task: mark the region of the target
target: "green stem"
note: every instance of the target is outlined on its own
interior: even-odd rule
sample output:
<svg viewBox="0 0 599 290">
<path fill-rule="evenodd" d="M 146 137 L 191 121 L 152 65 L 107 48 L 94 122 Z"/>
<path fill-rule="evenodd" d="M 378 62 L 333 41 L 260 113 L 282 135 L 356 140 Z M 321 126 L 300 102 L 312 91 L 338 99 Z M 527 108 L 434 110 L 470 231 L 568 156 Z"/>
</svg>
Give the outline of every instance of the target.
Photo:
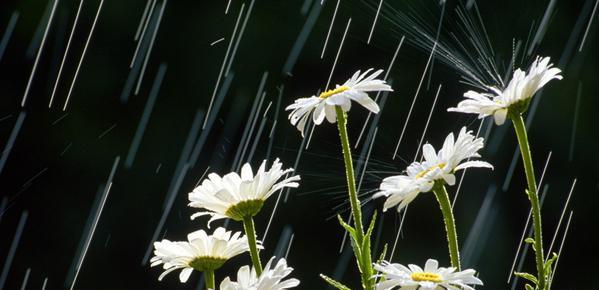
<svg viewBox="0 0 599 290">
<path fill-rule="evenodd" d="M 215 280 L 214 271 L 212 270 L 208 270 L 204 272 L 205 276 L 205 284 L 207 289 L 216 289 L 215 284 Z"/>
<path fill-rule="evenodd" d="M 365 236 L 362 220 L 361 205 L 357 194 L 353 164 L 347 130 L 347 120 L 345 112 L 339 106 L 335 106 L 340 139 L 343 153 L 348 189 L 349 199 L 353 218 L 355 226 L 356 238 L 359 247 L 363 246 Z M 371 277 L 373 273 L 372 262 L 370 255 L 362 255 L 354 250 L 354 251 L 358 264 L 362 264 L 361 278 L 363 287 L 368 290 L 374 289 L 373 281 Z"/>
<path fill-rule="evenodd" d="M 451 261 L 451 265 L 456 268 L 460 272 L 460 259 L 458 245 L 457 235 L 456 231 L 455 220 L 450 200 L 447 192 L 444 185 L 442 183 L 438 183 L 433 187 L 433 191 L 440 206 L 443 215 L 446 232 L 447 236 L 449 252 Z"/>
<path fill-rule="evenodd" d="M 256 235 L 253 219 L 251 216 L 243 218 L 243 223 L 248 242 L 249 247 L 250 251 L 251 259 L 257 275 L 260 275 L 262 272 L 262 267 L 257 246 Z"/>
<path fill-rule="evenodd" d="M 542 235 L 542 231 L 541 212 L 539 200 L 537 192 L 537 188 L 532 160 L 525 124 L 521 113 L 510 114 L 510 117 L 514 125 L 518 141 L 526 175 L 528 186 L 527 194 L 531 204 L 533 217 L 535 257 L 538 276 L 538 289 L 544 290 L 545 288 L 546 279 L 544 271 L 544 259 Z"/>
<path fill-rule="evenodd" d="M 345 114 L 339 106 L 336 106 L 336 110 L 338 126 L 343 152 L 347 181 L 350 204 L 358 238 L 361 242 L 363 238 L 364 229 L 363 229 L 361 208 L 357 193 L 355 182 L 355 177 L 349 141 L 347 131 L 347 120 Z"/>
</svg>

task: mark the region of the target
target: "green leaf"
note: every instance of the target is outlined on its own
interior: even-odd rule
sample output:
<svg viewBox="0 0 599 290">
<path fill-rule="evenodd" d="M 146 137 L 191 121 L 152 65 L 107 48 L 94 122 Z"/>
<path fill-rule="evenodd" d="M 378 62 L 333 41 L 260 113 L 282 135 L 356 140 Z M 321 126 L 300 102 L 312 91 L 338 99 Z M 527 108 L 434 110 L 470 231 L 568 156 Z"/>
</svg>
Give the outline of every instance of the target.
<svg viewBox="0 0 599 290">
<path fill-rule="evenodd" d="M 356 237 L 356 233 L 355 229 L 348 224 L 344 222 L 341 216 L 339 214 L 338 216 L 338 220 L 342 227 L 349 233 L 351 237 L 355 239 Z"/>
<path fill-rule="evenodd" d="M 376 223 L 377 212 L 375 211 L 373 215 L 372 219 L 365 235 L 365 237 L 368 237 L 368 240 L 372 234 L 374 227 Z"/>
<path fill-rule="evenodd" d="M 546 263 L 544 265 L 544 271 L 546 279 L 545 280 L 547 285 L 551 285 L 552 281 L 551 280 L 553 270 L 552 266 L 558 257 L 559 256 L 555 253 L 552 253 L 552 257 L 548 259 Z"/>
<path fill-rule="evenodd" d="M 377 261 L 378 264 L 380 264 L 384 259 L 385 258 L 388 246 L 387 242 L 386 244 L 385 242 L 383 249 L 383 250 Z M 378 281 L 379 283 L 385 281 L 386 279 L 386 277 L 384 276 L 380 276 Z M 376 280 L 375 281 L 376 283 Z"/>
<path fill-rule="evenodd" d="M 364 237 L 364 239 L 361 246 L 363 255 L 368 255 L 369 258 L 371 254 L 371 248 L 370 250 L 371 244 L 371 237 L 374 227 L 376 223 L 376 212 L 374 212 L 373 217 Z M 365 257 L 364 257 L 362 258 L 367 258 Z M 369 259 L 367 260 L 372 260 L 370 259 Z M 372 267 L 371 265 L 370 268 Z"/>
<path fill-rule="evenodd" d="M 372 219 L 362 242 L 361 249 L 362 256 L 361 257 L 361 262 L 363 270 L 366 271 L 366 275 L 370 278 L 373 274 L 373 266 L 371 262 L 372 261 L 371 254 L 371 236 L 375 226 L 376 222 L 376 212 L 374 212 Z"/>
<path fill-rule="evenodd" d="M 533 250 L 533 251 L 537 252 L 536 244 L 534 239 L 531 237 L 527 238 L 525 240 L 526 243 L 531 245 Z"/>
<path fill-rule="evenodd" d="M 544 269 L 546 273 L 549 273 L 552 269 L 552 265 L 556 260 L 558 257 L 559 256 L 555 253 L 552 253 L 552 257 L 549 259 L 547 261 L 544 266 Z"/>
<path fill-rule="evenodd" d="M 533 275 L 528 273 L 522 272 L 514 272 L 514 275 L 525 279 L 528 280 L 536 285 L 538 284 L 538 282 L 537 278 Z"/>
<path fill-rule="evenodd" d="M 385 243 L 382 251 L 380 257 L 379 255 L 379 260 L 378 258 L 377 263 L 381 263 L 384 259 L 385 258 L 388 246 L 388 245 L 389 244 Z"/>
<path fill-rule="evenodd" d="M 353 237 L 350 239 L 352 248 L 357 261 L 358 268 L 360 273 L 363 273 L 364 269 L 363 261 L 362 257 L 362 253 L 361 249 L 358 244 L 355 238 L 356 237 Z"/>
<path fill-rule="evenodd" d="M 532 286 L 529 284 L 525 284 L 525 286 L 526 290 L 534 290 L 533 286 Z"/>
<path fill-rule="evenodd" d="M 358 243 L 355 229 L 343 221 L 343 220 L 340 215 L 336 216 L 338 217 L 339 222 L 345 229 L 349 234 L 352 248 L 357 261 L 357 263 L 360 273 L 363 273 L 363 265 L 362 256 L 361 245 Z"/>
<path fill-rule="evenodd" d="M 340 290 L 351 290 L 350 288 L 335 280 L 323 274 L 320 274 L 320 277 L 332 286 Z"/>
</svg>

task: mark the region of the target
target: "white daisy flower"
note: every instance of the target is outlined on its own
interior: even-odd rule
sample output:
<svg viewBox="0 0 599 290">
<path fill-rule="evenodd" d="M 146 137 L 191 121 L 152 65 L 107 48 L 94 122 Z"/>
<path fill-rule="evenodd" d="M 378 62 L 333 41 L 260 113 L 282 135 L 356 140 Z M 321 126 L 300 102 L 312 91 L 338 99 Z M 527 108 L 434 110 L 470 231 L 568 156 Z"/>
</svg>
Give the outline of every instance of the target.
<svg viewBox="0 0 599 290">
<path fill-rule="evenodd" d="M 423 269 L 416 265 L 411 264 L 406 267 L 400 264 L 392 264 L 386 261 L 374 265 L 375 270 L 382 272 L 375 277 L 384 277 L 385 281 L 379 282 L 376 286 L 376 290 L 383 290 L 392 289 L 399 286 L 399 289 L 414 290 L 412 289 L 431 290 L 460 289 L 474 290 L 470 285 L 483 285 L 482 281 L 474 276 L 476 272 L 472 269 L 456 272 L 455 268 L 448 268 L 438 267 L 438 261 L 433 259 L 428 259 Z"/>
<path fill-rule="evenodd" d="M 456 141 L 454 138 L 454 133 L 450 133 L 445 140 L 442 149 L 437 153 L 432 145 L 426 143 L 423 147 L 424 162 L 413 162 L 407 169 L 405 175 L 401 175 L 388 177 L 383 180 L 380 186 L 380 191 L 373 195 L 374 198 L 383 196 L 388 197 L 384 204 L 384 211 L 399 204 L 398 211 L 402 209 L 421 193 L 430 191 L 437 180 L 441 180 L 450 185 L 454 185 L 456 180 L 455 176 L 455 172 L 470 167 L 478 167 L 493 168 L 492 164 L 482 161 L 463 161 L 471 158 L 480 157 L 478 152 L 483 146 L 483 138 L 476 138 L 464 126 L 460 131 Z"/>
<path fill-rule="evenodd" d="M 299 285 L 300 280 L 293 278 L 282 280 L 293 271 L 293 268 L 287 266 L 285 258 L 280 258 L 274 268 L 270 268 L 274 258 L 273 256 L 266 265 L 261 275 L 258 276 L 254 268 L 250 269 L 247 265 L 240 268 L 237 274 L 237 282 L 231 281 L 230 277 L 225 278 L 220 285 L 220 290 L 276 290 L 293 288 Z"/>
<path fill-rule="evenodd" d="M 154 256 L 151 260 L 151 267 L 162 264 L 165 271 L 159 276 L 158 281 L 162 280 L 167 274 L 178 269 L 182 269 L 179 277 L 181 282 L 186 282 L 193 271 L 213 271 L 219 268 L 229 259 L 249 250 L 246 236 L 239 232 L 232 233 L 231 231 L 226 231 L 223 227 L 219 227 L 210 236 L 205 231 L 201 230 L 193 232 L 188 235 L 188 241 L 179 241 L 173 242 L 165 239 L 159 242 L 154 243 Z"/>
<path fill-rule="evenodd" d="M 277 158 L 273 163 L 271 168 L 267 172 L 265 168 L 266 160 L 262 164 L 254 176 L 251 166 L 247 163 L 242 166 L 241 172 L 241 176 L 235 172 L 230 173 L 222 177 L 214 173 L 209 174 L 208 179 L 203 180 L 202 184 L 189 193 L 189 206 L 206 210 L 194 214 L 190 217 L 193 219 L 199 216 L 207 215 L 211 216 L 208 227 L 212 221 L 225 218 L 230 218 L 239 221 L 246 217 L 251 217 L 257 214 L 260 210 L 265 200 L 278 190 L 287 187 L 298 187 L 298 182 L 301 176 L 292 176 L 281 181 L 278 181 L 286 174 L 294 170 L 291 168 L 282 170 L 282 165 Z"/>
<path fill-rule="evenodd" d="M 312 115 L 313 120 L 316 125 L 321 124 L 325 118 L 331 123 L 336 123 L 336 115 L 335 106 L 339 106 L 347 113 L 350 109 L 352 100 L 357 102 L 367 109 L 374 113 L 378 113 L 380 109 L 376 103 L 368 96 L 367 92 L 378 91 L 393 91 L 391 87 L 382 80 L 375 78 L 381 74 L 384 70 L 378 70 L 367 77 L 365 76 L 374 69 L 369 69 L 363 73 L 357 71 L 351 78 L 341 85 L 336 85 L 335 89 L 329 90 L 322 93 L 318 96 L 312 96 L 308 98 L 299 98 L 285 109 L 293 111 L 289 114 L 289 119 L 292 125 L 296 126 L 303 136 L 307 120 Z"/>
<path fill-rule="evenodd" d="M 460 102 L 456 108 L 449 108 L 448 111 L 479 114 L 478 118 L 482 118 L 492 115 L 497 125 L 501 125 L 505 122 L 509 109 L 514 110 L 519 113 L 523 112 L 534 94 L 552 79 L 562 80 L 561 71 L 559 68 L 552 67 L 549 57 L 541 58 L 537 57 L 529 70 L 528 74 L 519 69 L 515 71 L 512 78 L 505 89 L 502 91 L 496 88 L 488 87 L 495 94 L 482 93 L 471 91 L 466 92 L 463 96 L 469 99 Z"/>
</svg>

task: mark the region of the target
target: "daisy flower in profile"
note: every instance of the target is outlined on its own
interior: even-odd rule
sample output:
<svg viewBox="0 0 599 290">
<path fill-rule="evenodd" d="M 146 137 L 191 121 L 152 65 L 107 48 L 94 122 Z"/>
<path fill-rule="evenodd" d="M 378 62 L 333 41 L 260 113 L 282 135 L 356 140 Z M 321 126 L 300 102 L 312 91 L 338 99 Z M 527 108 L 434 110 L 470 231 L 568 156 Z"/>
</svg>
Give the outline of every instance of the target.
<svg viewBox="0 0 599 290">
<path fill-rule="evenodd" d="M 521 113 L 525 111 L 532 96 L 540 89 L 551 80 L 555 79 L 562 80 L 561 70 L 552 66 L 549 57 L 542 58 L 537 57 L 531 66 L 528 73 L 526 73 L 518 68 L 514 73 L 512 78 L 504 90 L 502 91 L 492 87 L 488 88 L 495 94 L 481 93 L 470 90 L 463 95 L 468 99 L 462 101 L 454 108 L 449 108 L 448 111 L 457 112 L 478 114 L 480 118 L 493 115 L 496 125 L 502 125 L 505 121 L 509 110 L 517 113 Z"/>
<path fill-rule="evenodd" d="M 182 269 L 179 278 L 182 283 L 187 281 L 193 270 L 202 271 L 213 271 L 219 268 L 229 259 L 244 252 L 248 251 L 248 242 L 246 236 L 242 236 L 242 232 L 235 232 L 227 231 L 223 228 L 219 227 L 214 231 L 212 235 L 208 235 L 205 231 L 199 230 L 191 233 L 187 236 L 188 241 L 179 241 L 173 242 L 165 239 L 159 242 L 154 243 L 154 256 L 151 260 L 151 267 L 163 264 L 164 272 L 159 276 L 158 281 L 162 280 L 167 274 L 178 269 Z"/>
<path fill-rule="evenodd" d="M 298 182 L 301 176 L 293 176 L 280 180 L 285 175 L 293 171 L 293 168 L 283 169 L 278 157 L 273 163 L 270 169 L 266 170 L 266 161 L 263 162 L 254 176 L 251 166 L 247 163 L 242 166 L 241 175 L 235 172 L 227 174 L 222 177 L 214 173 L 209 174 L 208 178 L 203 181 L 202 184 L 189 193 L 190 206 L 204 210 L 192 215 L 191 218 L 193 219 L 199 216 L 208 215 L 212 216 L 209 223 L 217 219 L 229 218 L 240 221 L 248 217 L 252 217 L 258 213 L 266 199 L 278 190 L 287 187 L 298 187 Z"/>
<path fill-rule="evenodd" d="M 378 70 L 367 76 L 373 69 L 369 69 L 363 73 L 357 71 L 351 78 L 341 85 L 337 85 L 334 89 L 326 91 L 317 96 L 312 96 L 308 98 L 299 98 L 285 109 L 290 110 L 289 119 L 292 125 L 296 126 L 303 136 L 307 121 L 311 115 L 315 125 L 320 125 L 325 118 L 331 123 L 336 123 L 336 113 L 335 106 L 340 106 L 345 113 L 350 110 L 352 100 L 357 102 L 370 111 L 374 113 L 379 113 L 379 106 L 368 96 L 367 92 L 380 91 L 394 91 L 384 80 L 376 79 L 384 70 Z"/>
<path fill-rule="evenodd" d="M 240 268 L 237 274 L 237 282 L 231 281 L 230 277 L 225 278 L 220 285 L 220 290 L 277 290 L 293 288 L 299 285 L 300 280 L 293 278 L 282 280 L 293 271 L 293 268 L 287 266 L 286 260 L 283 258 L 279 259 L 275 266 L 271 270 L 271 266 L 274 260 L 274 256 L 266 265 L 261 275 L 258 276 L 254 268 L 250 269 L 247 265 Z"/>
<path fill-rule="evenodd" d="M 414 162 L 406 169 L 406 174 L 388 177 L 383 180 L 380 186 L 380 191 L 373 195 L 374 198 L 383 196 L 388 197 L 384 204 L 384 211 L 399 204 L 397 210 L 399 211 L 409 204 L 413 200 L 422 192 L 427 192 L 432 189 L 436 181 L 442 181 L 450 185 L 454 185 L 456 180 L 455 176 L 455 172 L 466 168 L 474 167 L 493 168 L 492 164 L 482 161 L 470 161 L 467 159 L 479 157 L 478 151 L 483 148 L 484 139 L 473 136 L 471 131 L 467 131 L 464 126 L 459 133 L 457 139 L 454 138 L 454 134 L 450 133 L 445 140 L 442 149 L 436 152 L 433 146 L 427 143 L 423 147 L 424 162 Z"/>
<path fill-rule="evenodd" d="M 482 281 L 474 276 L 476 272 L 472 269 L 456 272 L 455 268 L 448 268 L 438 267 L 438 262 L 434 259 L 428 259 L 423 269 L 416 265 L 411 264 L 406 267 L 400 264 L 392 264 L 386 261 L 381 262 L 383 263 L 374 265 L 375 270 L 382 272 L 375 277 L 385 277 L 385 281 L 379 282 L 376 286 L 376 290 L 385 290 L 400 287 L 399 289 L 411 289 L 434 290 L 457 289 L 464 289 L 471 290 L 475 289 L 470 285 L 483 285 Z"/>
</svg>

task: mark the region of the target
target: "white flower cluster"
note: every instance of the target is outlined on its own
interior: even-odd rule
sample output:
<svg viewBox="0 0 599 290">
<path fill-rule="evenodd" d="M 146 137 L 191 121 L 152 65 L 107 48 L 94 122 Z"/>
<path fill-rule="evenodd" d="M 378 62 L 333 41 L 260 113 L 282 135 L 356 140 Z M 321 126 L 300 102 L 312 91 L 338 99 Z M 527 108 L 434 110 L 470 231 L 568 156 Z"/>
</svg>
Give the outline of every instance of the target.
<svg viewBox="0 0 599 290">
<path fill-rule="evenodd" d="M 425 160 L 422 162 L 415 162 L 408 166 L 406 175 L 400 175 L 388 177 L 383 180 L 380 186 L 380 191 L 372 196 L 375 198 L 383 196 L 387 197 L 383 210 L 399 205 L 397 208 L 398 212 L 405 207 L 421 193 L 430 191 L 433 187 L 436 181 L 443 181 L 450 185 L 454 185 L 456 180 L 454 173 L 460 170 L 472 167 L 478 167 L 493 168 L 492 164 L 482 161 L 467 161 L 471 158 L 480 157 L 477 151 L 483 148 L 483 138 L 475 138 L 464 126 L 460 131 L 456 140 L 451 132 L 446 138 L 442 148 L 439 152 L 436 152 L 433 146 L 429 144 L 423 145 L 423 155 Z"/>
<path fill-rule="evenodd" d="M 294 172 L 292 168 L 283 170 L 279 159 L 276 159 L 270 169 L 266 171 L 266 160 L 262 164 L 254 176 L 251 166 L 247 163 L 242 166 L 241 175 L 234 172 L 228 174 L 222 177 L 214 173 L 209 174 L 202 184 L 189 193 L 190 207 L 198 208 L 205 210 L 192 215 L 192 220 L 200 216 L 207 215 L 211 216 L 208 227 L 212 221 L 220 219 L 229 218 L 240 221 L 247 215 L 253 216 L 258 213 L 266 199 L 279 190 L 286 187 L 299 187 L 300 176 L 292 176 L 281 181 L 279 181 L 282 177 L 289 173 Z"/>
<path fill-rule="evenodd" d="M 220 285 L 221 290 L 271 290 L 277 290 L 293 288 L 299 285 L 299 280 L 294 278 L 283 280 L 286 277 L 292 272 L 293 268 L 287 266 L 286 261 L 284 258 L 279 259 L 275 266 L 271 268 L 274 256 L 266 265 L 262 274 L 261 275 L 257 275 L 255 267 L 250 270 L 250 266 L 244 266 L 240 268 L 237 274 L 237 281 L 235 282 L 228 277 L 225 278 Z"/>
<path fill-rule="evenodd" d="M 336 85 L 335 89 L 329 90 L 322 93 L 318 96 L 312 96 L 308 98 L 299 98 L 285 109 L 290 110 L 289 119 L 292 125 L 296 126 L 303 136 L 305 131 L 305 126 L 311 115 L 313 120 L 316 125 L 320 125 L 326 117 L 327 121 L 331 123 L 336 123 L 336 111 L 335 107 L 339 106 L 345 113 L 350 110 L 352 100 L 357 102 L 373 113 L 378 113 L 380 109 L 377 104 L 368 96 L 367 92 L 378 91 L 392 91 L 391 87 L 382 80 L 376 79 L 383 71 L 379 70 L 366 77 L 373 69 L 369 69 L 363 73 L 357 71 L 351 78 L 341 85 Z"/>
<path fill-rule="evenodd" d="M 562 80 L 561 71 L 559 68 L 552 67 L 549 57 L 541 58 L 538 56 L 531 66 L 528 75 L 520 69 L 516 69 L 512 78 L 504 90 L 500 90 L 494 87 L 488 87 L 494 94 L 481 93 L 474 91 L 468 91 L 463 95 L 468 99 L 459 103 L 456 108 L 449 108 L 448 111 L 457 112 L 478 114 L 480 119 L 489 116 L 493 116 L 497 125 L 501 125 L 505 122 L 509 109 L 522 111 L 534 94 L 550 81 L 554 79 Z"/>
<path fill-rule="evenodd" d="M 262 163 L 255 175 L 250 165 L 246 163 L 242 167 L 241 174 L 234 172 L 221 176 L 212 172 L 199 186 L 189 193 L 189 207 L 204 209 L 192 215 L 192 219 L 206 215 L 212 216 L 208 223 L 208 227 L 212 221 L 225 218 L 230 218 L 238 221 L 250 218 L 257 214 L 266 200 L 276 192 L 284 188 L 298 187 L 299 176 L 287 176 L 293 172 L 292 168 L 282 170 L 282 165 L 277 158 L 270 169 L 266 170 L 266 160 Z M 181 282 L 186 282 L 194 270 L 202 272 L 213 271 L 219 268 L 228 260 L 250 250 L 248 237 L 239 232 L 226 231 L 223 227 L 218 227 L 210 236 L 203 230 L 199 230 L 188 235 L 188 240 L 175 242 L 164 240 L 154 243 L 154 256 L 151 260 L 151 266 L 163 265 L 164 272 L 159 276 L 159 280 L 169 273 L 178 269 L 182 270 L 179 276 Z M 293 268 L 287 266 L 286 260 L 282 258 L 271 268 L 274 256 L 259 275 L 254 267 L 250 272 L 249 266 L 242 266 L 239 270 L 236 282 L 231 281 L 230 277 L 225 278 L 220 285 L 221 290 L 278 290 L 291 288 L 299 285 L 299 280 L 295 279 L 282 280 L 292 272 Z M 262 249 L 261 243 L 257 241 L 257 248 Z"/>
<path fill-rule="evenodd" d="M 385 277 L 384 281 L 377 284 L 376 290 L 385 290 L 392 289 L 399 286 L 403 289 L 439 290 L 448 289 L 458 289 L 475 290 L 469 285 L 483 285 L 482 281 L 474 276 L 476 272 L 471 269 L 456 272 L 455 268 L 451 268 L 438 267 L 438 261 L 434 259 L 428 259 L 423 268 L 413 264 L 406 266 L 399 264 L 392 264 L 384 260 L 379 264 L 375 264 L 374 268 L 381 273 L 375 277 Z"/>
<path fill-rule="evenodd" d="M 179 277 L 181 282 L 186 282 L 194 269 L 200 271 L 219 268 L 223 264 L 229 259 L 233 257 L 248 251 L 247 236 L 241 236 L 241 232 L 230 232 L 219 226 L 212 235 L 208 235 L 205 231 L 199 230 L 188 235 L 188 241 L 182 241 L 174 242 L 167 240 L 154 243 L 155 255 L 151 260 L 151 266 L 156 266 L 162 264 L 165 271 L 160 275 L 159 280 L 169 273 L 178 269 L 183 269 Z"/>
<path fill-rule="evenodd" d="M 203 230 L 190 233 L 185 241 L 174 242 L 167 240 L 156 242 L 152 266 L 162 265 L 164 270 L 159 280 L 172 271 L 181 270 L 179 277 L 181 282 L 186 282 L 194 270 L 211 274 L 211 284 L 215 285 L 213 273 L 229 259 L 246 252 L 250 252 L 253 264 L 240 267 L 235 282 L 228 276 L 220 284 L 220 290 L 280 290 L 299 286 L 299 280 L 288 277 L 294 269 L 287 266 L 287 260 L 271 258 L 262 270 L 257 249 L 262 249 L 261 242 L 256 240 L 252 218 L 259 213 L 265 201 L 281 189 L 299 187 L 300 176 L 293 175 L 293 168 L 285 169 L 277 158 L 267 171 L 267 161 L 262 162 L 255 174 L 249 164 L 243 164 L 240 173 L 233 172 L 223 176 L 213 173 L 188 195 L 190 207 L 200 209 L 191 218 L 210 216 L 207 226 L 213 221 L 227 218 L 244 223 L 246 233 L 228 231 L 220 226 L 210 235 Z M 436 193 L 443 192 L 447 196 L 444 186 L 456 184 L 456 172 L 470 167 L 493 168 L 488 162 L 473 159 L 481 158 L 479 151 L 484 147 L 484 140 L 462 127 L 456 137 L 453 132 L 447 136 L 440 150 L 436 151 L 432 145 L 426 143 L 422 149 L 423 160 L 410 164 L 402 174 L 385 178 L 373 198 L 386 197 L 382 211 L 395 207 L 399 211 L 404 208 L 421 193 L 432 191 Z M 380 112 L 377 103 L 369 97 L 368 92 L 393 91 L 384 80 L 376 79 L 383 71 L 369 69 L 364 72 L 358 71 L 348 80 L 335 88 L 307 98 L 299 98 L 285 109 L 290 110 L 289 121 L 304 135 L 307 122 L 311 119 L 315 125 L 320 125 L 325 119 L 330 123 L 340 122 L 340 136 L 345 125 L 343 121 L 354 100 L 374 114 Z M 429 259 L 423 268 L 412 264 L 406 266 L 385 261 L 373 264 L 370 272 L 379 271 L 373 276 L 362 277 L 362 282 L 381 279 L 376 285 L 376 290 L 399 289 L 461 289 L 474 290 L 473 286 L 483 284 L 472 269 L 460 271 L 455 225 L 448 224 L 447 210 L 453 224 L 453 215 L 447 198 L 439 200 L 444 215 L 449 240 L 451 229 L 455 241 L 453 245 L 456 255 L 452 251 L 452 244 L 448 240 L 453 267 L 439 267 L 437 260 Z M 532 96 L 552 79 L 561 79 L 560 70 L 551 66 L 549 58 L 537 58 L 527 73 L 519 69 L 515 71 L 511 80 L 503 90 L 489 87 L 493 94 L 470 91 L 464 94 L 467 99 L 447 111 L 479 114 L 479 118 L 493 116 L 496 124 L 501 125 L 508 116 L 512 117 L 525 111 Z M 351 159 L 347 137 L 341 137 L 345 153 Z M 341 288 L 346 287 L 327 277 L 328 282 Z"/>
</svg>

